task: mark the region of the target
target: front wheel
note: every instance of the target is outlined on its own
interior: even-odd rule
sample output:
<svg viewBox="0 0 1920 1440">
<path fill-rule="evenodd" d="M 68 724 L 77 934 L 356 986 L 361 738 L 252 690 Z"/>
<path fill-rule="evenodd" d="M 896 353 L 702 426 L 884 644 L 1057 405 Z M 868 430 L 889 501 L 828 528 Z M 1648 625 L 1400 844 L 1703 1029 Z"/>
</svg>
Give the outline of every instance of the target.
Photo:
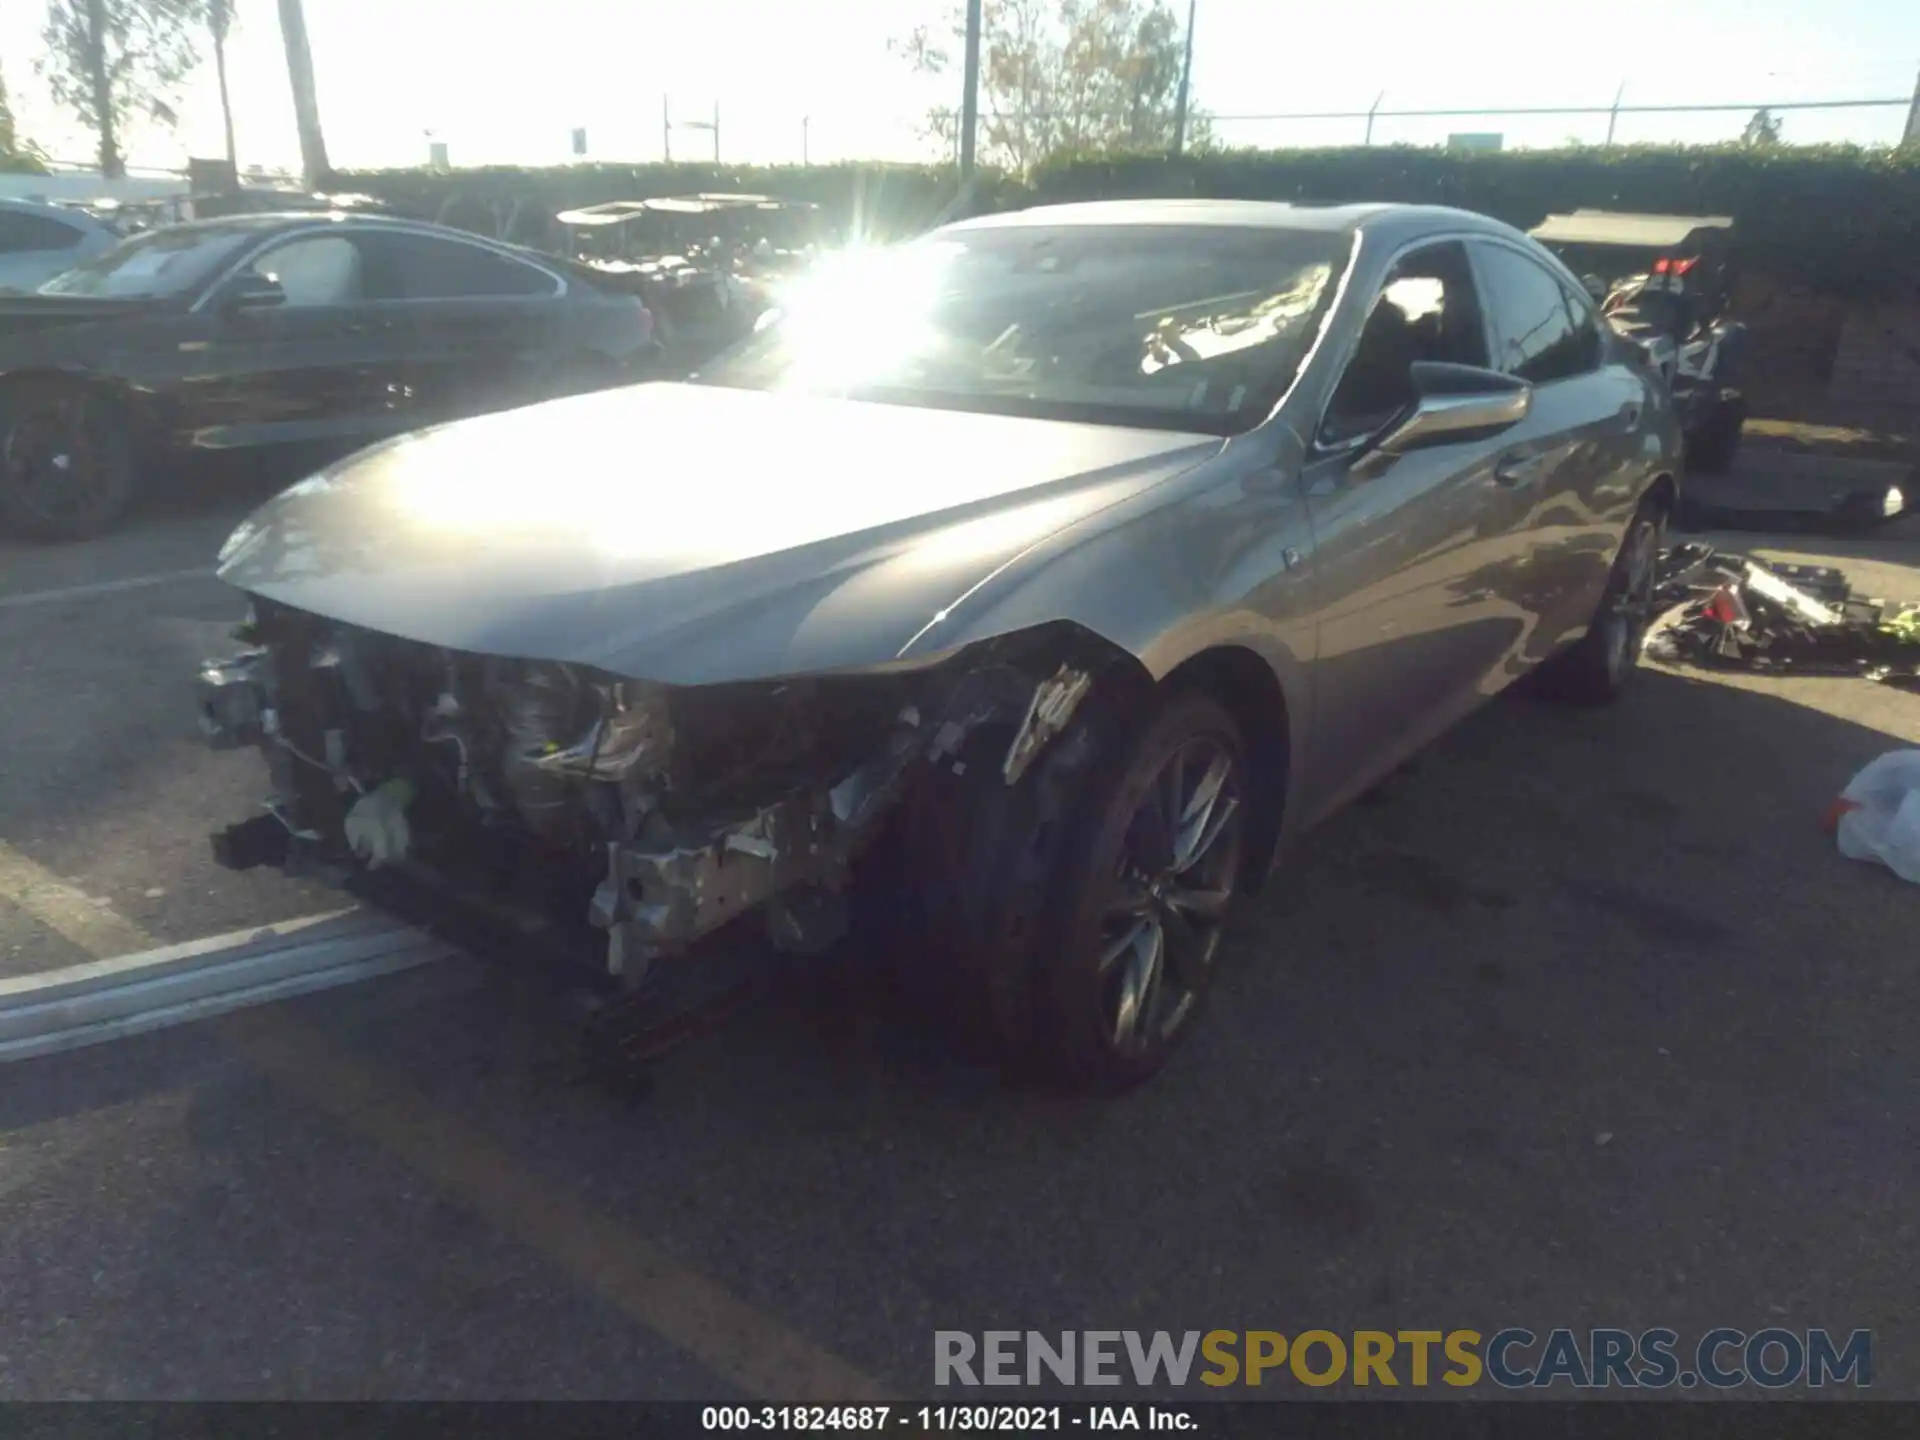
<svg viewBox="0 0 1920 1440">
<path fill-rule="evenodd" d="M 0 393 L 0 519 L 9 528 L 33 538 L 59 540 L 87 538 L 107 530 L 123 517 L 133 498 L 135 471 L 134 448 L 120 419 L 106 400 L 81 386 L 57 381 L 20 383 Z"/>
<path fill-rule="evenodd" d="M 1038 954 L 1036 1060 L 1076 1088 L 1110 1093 L 1141 1083 L 1159 1070 L 1191 1029 L 1212 975 L 1224 924 L 1238 887 L 1243 860 L 1249 777 L 1244 740 L 1231 713 L 1207 695 L 1190 693 L 1171 699 L 1121 754 L 1089 776 L 1078 806 Z"/>
</svg>

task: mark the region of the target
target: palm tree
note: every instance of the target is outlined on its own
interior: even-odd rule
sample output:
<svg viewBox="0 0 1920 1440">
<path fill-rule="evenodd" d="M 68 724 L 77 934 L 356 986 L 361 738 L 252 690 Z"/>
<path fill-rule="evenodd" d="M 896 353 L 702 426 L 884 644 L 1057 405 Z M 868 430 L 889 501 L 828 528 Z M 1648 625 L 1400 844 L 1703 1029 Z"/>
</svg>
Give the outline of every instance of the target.
<svg viewBox="0 0 1920 1440">
<path fill-rule="evenodd" d="M 226 42 L 233 22 L 233 0 L 208 0 L 207 17 L 214 44 L 214 55 L 222 109 L 226 148 L 226 158 L 236 177 L 238 173 L 237 151 L 226 61 Z"/>
<path fill-rule="evenodd" d="M 279 13 L 302 153 L 305 184 L 312 190 L 325 186 L 330 172 L 320 120 L 312 61 L 305 22 L 302 0 L 279 0 Z"/>
</svg>

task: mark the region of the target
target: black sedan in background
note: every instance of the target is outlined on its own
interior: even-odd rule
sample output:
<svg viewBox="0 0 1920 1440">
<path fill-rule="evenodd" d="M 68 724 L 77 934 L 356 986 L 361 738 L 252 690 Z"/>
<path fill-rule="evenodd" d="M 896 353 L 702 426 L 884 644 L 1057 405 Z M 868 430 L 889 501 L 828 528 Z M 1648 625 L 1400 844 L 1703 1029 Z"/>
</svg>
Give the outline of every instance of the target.
<svg viewBox="0 0 1920 1440">
<path fill-rule="evenodd" d="M 645 377 L 656 356 L 653 319 L 638 298 L 611 292 L 566 262 L 432 225 L 363 214 L 247 215 L 177 226 L 138 236 L 46 282 L 31 294 L 0 293 L 0 523 L 40 538 L 78 538 L 107 529 L 123 515 L 154 460 L 184 453 L 303 443 L 347 449 L 433 423 Z"/>
</svg>

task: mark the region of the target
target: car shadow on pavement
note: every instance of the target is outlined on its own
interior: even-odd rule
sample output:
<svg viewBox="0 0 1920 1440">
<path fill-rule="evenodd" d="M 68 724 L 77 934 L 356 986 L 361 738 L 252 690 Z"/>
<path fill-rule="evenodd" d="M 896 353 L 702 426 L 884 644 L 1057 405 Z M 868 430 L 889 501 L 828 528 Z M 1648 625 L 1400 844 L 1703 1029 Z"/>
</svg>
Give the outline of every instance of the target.
<svg viewBox="0 0 1920 1440">
<path fill-rule="evenodd" d="M 663 1060 L 642 1102 L 568 1079 L 558 1011 L 497 968 L 440 996 L 424 974 L 297 1003 L 298 1023 L 486 1137 L 506 1164 L 583 1201 L 868 1371 L 924 1390 L 930 1330 L 960 1328 L 1463 1327 L 1812 1325 L 1877 1329 L 1876 1394 L 1907 1386 L 1920 1356 L 1903 1332 L 1920 1152 L 1910 1143 L 1920 979 L 1911 963 L 1916 894 L 1885 871 L 1841 859 L 1817 824 L 1831 797 L 1862 764 L 1905 739 L 1768 693 L 1652 669 L 1615 709 L 1570 712 L 1517 697 L 1493 705 L 1316 835 L 1242 918 L 1199 1033 L 1155 1084 L 1099 1103 L 1016 1087 L 904 1034 L 845 977 L 823 971 Z M 114 1232 L 136 1273 L 118 1309 L 95 1316 L 89 1362 L 139 1391 L 197 1372 L 214 1393 L 291 1393 L 256 1381 L 279 1332 L 222 1310 L 219 1275 L 283 1295 L 291 1313 L 348 1315 L 373 1296 L 415 1325 L 408 1366 L 360 1378 L 355 1394 L 706 1393 L 670 1370 L 637 1366 L 616 1379 L 571 1364 L 625 1324 L 555 1283 L 535 1239 L 498 1236 L 451 1191 L 434 1197 L 432 1251 L 458 1266 L 459 1286 L 433 1279 L 411 1219 L 385 1235 L 369 1219 L 423 1204 L 403 1154 L 373 1154 L 296 1094 L 218 1054 L 223 1021 L 24 1066 L 0 1095 L 0 1132 L 46 1124 L 167 1087 L 192 1087 L 180 1201 L 131 1199 Z M 361 1372 L 365 1338 L 326 1328 L 297 1340 L 320 1394 Z M 245 1217 L 229 1259 L 207 1231 L 224 1215 Z M 156 1331 L 161 1301 L 195 1323 Z M 56 1224 L 32 1244 L 85 1246 Z"/>
<path fill-rule="evenodd" d="M 134 528 L 160 517 L 192 516 L 226 508 L 238 503 L 258 504 L 349 452 L 348 447 L 300 445 L 253 451 L 187 453 L 154 462 L 143 476 L 136 504 L 126 523 Z"/>
</svg>

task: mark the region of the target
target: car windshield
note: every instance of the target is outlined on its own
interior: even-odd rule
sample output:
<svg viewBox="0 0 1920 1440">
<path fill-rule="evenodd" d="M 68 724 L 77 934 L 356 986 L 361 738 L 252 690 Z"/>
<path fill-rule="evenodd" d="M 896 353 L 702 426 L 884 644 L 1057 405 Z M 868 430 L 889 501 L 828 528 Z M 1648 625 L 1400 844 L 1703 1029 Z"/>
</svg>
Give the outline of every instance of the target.
<svg viewBox="0 0 1920 1440">
<path fill-rule="evenodd" d="M 772 318 L 757 333 L 693 378 L 703 383 L 747 389 L 796 390 L 904 403 L 1217 434 L 1233 434 L 1260 422 L 1291 384 L 1320 325 L 1351 243 L 1342 234 L 1250 227 L 1013 225 L 939 233 L 904 246 L 831 256 L 783 292 Z"/>
<path fill-rule="evenodd" d="M 53 277 L 38 288 L 41 294 L 115 298 L 146 298 L 179 294 L 210 277 L 252 231 L 241 227 L 219 226 L 199 227 L 185 226 L 142 233 Z"/>
</svg>

